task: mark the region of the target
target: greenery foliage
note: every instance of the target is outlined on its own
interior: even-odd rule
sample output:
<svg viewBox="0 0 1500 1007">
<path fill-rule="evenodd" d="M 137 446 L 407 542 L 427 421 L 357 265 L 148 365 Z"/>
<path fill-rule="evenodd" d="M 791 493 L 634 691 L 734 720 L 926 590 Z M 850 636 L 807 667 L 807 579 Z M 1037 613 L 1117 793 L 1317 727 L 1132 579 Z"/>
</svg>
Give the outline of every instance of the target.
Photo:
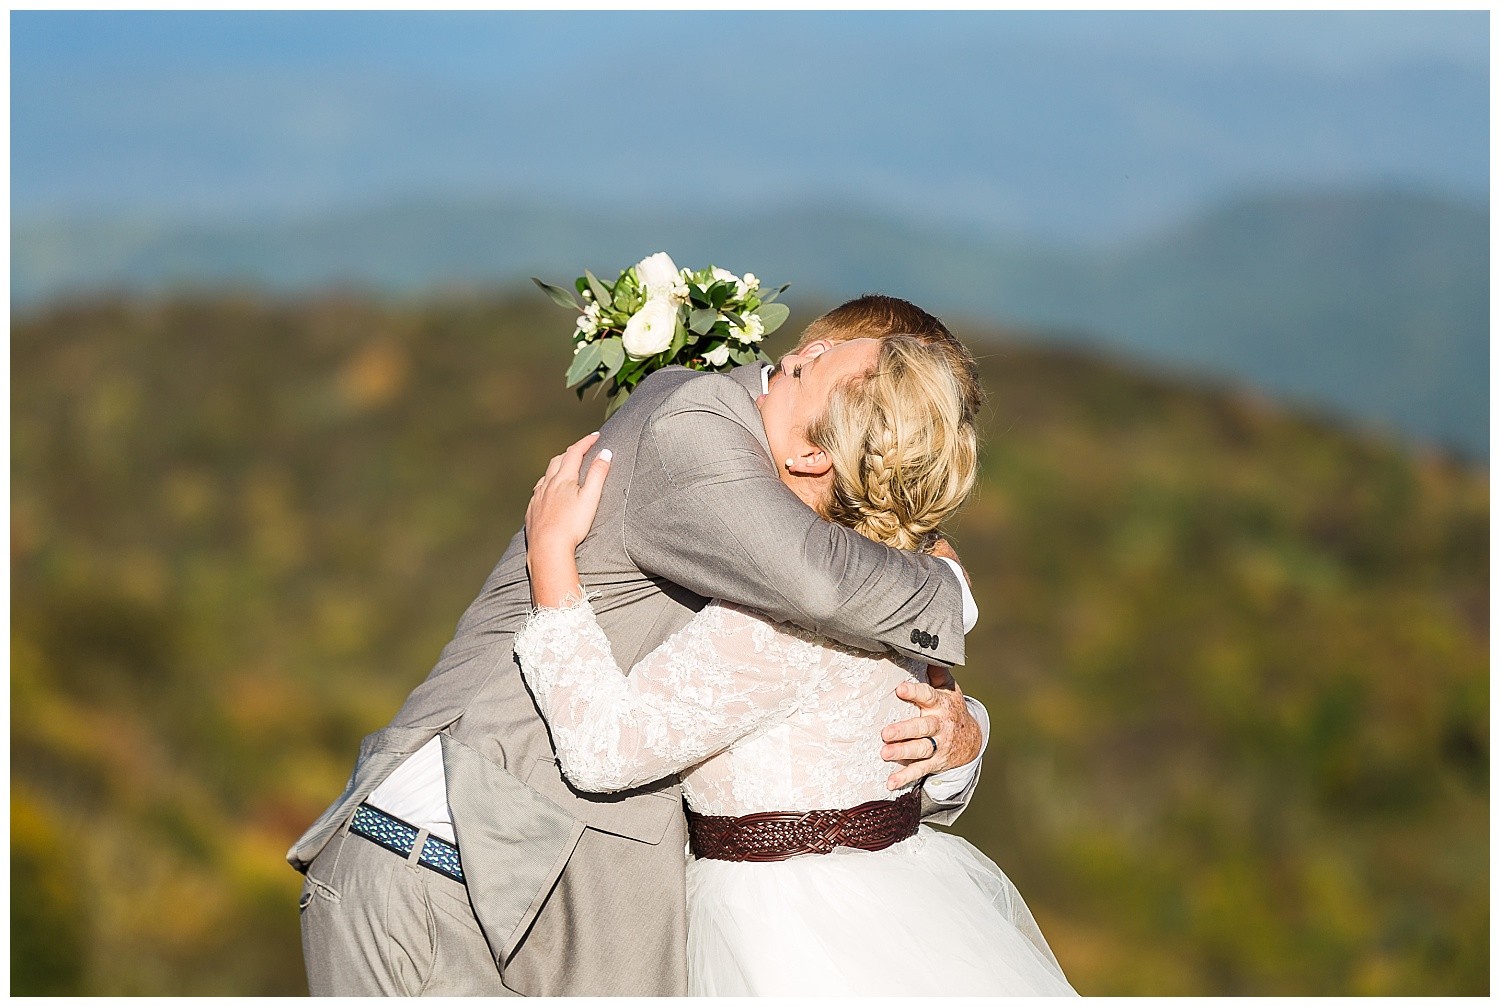
<svg viewBox="0 0 1500 1007">
<path fill-rule="evenodd" d="M 1411 451 L 1229 389 L 1172 383 L 1094 356 L 1037 348 L 1003 333 L 961 333 L 979 348 L 990 400 L 981 488 L 953 531 L 983 612 L 959 680 L 989 706 L 993 728 L 978 799 L 956 826 L 1016 879 L 1076 987 L 1089 994 L 1482 994 L 1488 990 L 1488 474 L 1437 452 Z M 413 304 L 328 295 L 291 302 L 230 295 L 58 305 L 14 322 L 12 338 L 12 993 L 22 994 L 292 994 L 304 991 L 296 908 L 300 879 L 282 860 L 287 846 L 343 787 L 361 736 L 383 725 L 427 670 L 512 533 L 548 456 L 598 424 L 599 407 L 561 395 L 554 378 L 567 353 L 552 311 L 537 299 L 439 298 Z"/>
</svg>

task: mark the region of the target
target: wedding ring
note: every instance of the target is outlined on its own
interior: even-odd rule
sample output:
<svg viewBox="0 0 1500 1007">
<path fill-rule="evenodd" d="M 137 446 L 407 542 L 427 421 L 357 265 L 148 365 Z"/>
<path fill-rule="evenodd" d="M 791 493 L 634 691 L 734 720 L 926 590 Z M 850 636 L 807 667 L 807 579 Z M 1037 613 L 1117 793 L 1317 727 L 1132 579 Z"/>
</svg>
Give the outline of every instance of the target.
<svg viewBox="0 0 1500 1007">
<path fill-rule="evenodd" d="M 938 745 L 935 737 L 929 736 L 926 738 L 932 745 L 932 751 L 928 758 L 930 758 L 936 755 L 938 750 Z"/>
</svg>

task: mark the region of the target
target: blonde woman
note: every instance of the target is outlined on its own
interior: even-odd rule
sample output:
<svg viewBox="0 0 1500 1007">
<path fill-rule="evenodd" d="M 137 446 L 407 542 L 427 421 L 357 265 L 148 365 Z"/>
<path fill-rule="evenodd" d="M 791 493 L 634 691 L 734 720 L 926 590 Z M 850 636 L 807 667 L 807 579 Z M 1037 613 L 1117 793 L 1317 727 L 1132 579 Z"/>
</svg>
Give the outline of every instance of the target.
<svg viewBox="0 0 1500 1007">
<path fill-rule="evenodd" d="M 691 995 L 912 994 L 1073 994 L 1025 903 L 1001 870 L 962 839 L 919 825 L 916 788 L 892 793 L 875 739 L 883 725 L 908 718 L 913 708 L 893 695 L 901 680 L 925 680 L 925 667 L 905 657 L 854 650 L 740 607 L 714 602 L 628 672 L 622 674 L 583 594 L 573 553 L 590 528 L 609 462 L 602 452 L 580 486 L 581 463 L 593 435 L 554 459 L 535 489 L 525 524 L 535 612 L 514 643 L 524 674 L 550 727 L 562 772 L 581 790 L 614 792 L 680 773 L 689 809 L 688 980 Z M 932 549 L 941 525 L 972 489 L 977 467 L 972 378 L 946 348 L 895 336 L 844 342 L 785 358 L 757 405 L 784 484 L 825 517 L 899 549 Z M 891 922 L 916 919 L 921 926 L 896 931 Z"/>
</svg>

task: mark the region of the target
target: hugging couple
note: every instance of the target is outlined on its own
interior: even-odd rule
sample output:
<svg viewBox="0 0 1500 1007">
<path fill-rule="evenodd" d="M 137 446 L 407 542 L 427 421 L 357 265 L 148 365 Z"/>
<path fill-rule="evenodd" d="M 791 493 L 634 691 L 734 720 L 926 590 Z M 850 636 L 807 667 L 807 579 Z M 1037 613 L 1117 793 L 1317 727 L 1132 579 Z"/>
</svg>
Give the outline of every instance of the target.
<svg viewBox="0 0 1500 1007">
<path fill-rule="evenodd" d="M 672 367 L 651 374 L 601 429 L 554 458 L 535 488 L 524 522 L 428 675 L 385 728 L 365 737 L 347 789 L 292 848 L 287 859 L 307 876 L 301 900 L 303 947 L 312 994 L 566 995 L 1073 994 L 1015 885 L 969 843 L 924 824 L 953 822 L 975 790 L 987 721 L 982 705 L 963 697 L 944 669 L 960 662 L 977 610 L 940 528 L 970 492 L 977 474 L 977 416 L 983 396 L 972 356 L 934 316 L 899 298 L 867 294 L 815 320 L 780 365 L 753 363 L 719 375 Z"/>
</svg>

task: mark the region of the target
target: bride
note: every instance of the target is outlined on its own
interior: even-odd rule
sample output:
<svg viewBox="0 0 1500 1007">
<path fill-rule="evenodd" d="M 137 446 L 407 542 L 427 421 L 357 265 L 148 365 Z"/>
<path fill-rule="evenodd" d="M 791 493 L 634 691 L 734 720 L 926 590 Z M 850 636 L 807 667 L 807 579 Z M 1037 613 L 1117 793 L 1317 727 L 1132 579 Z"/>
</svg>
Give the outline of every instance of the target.
<svg viewBox="0 0 1500 1007">
<path fill-rule="evenodd" d="M 925 667 L 910 658 L 855 650 L 728 603 L 714 602 L 626 674 L 618 666 L 580 586 L 573 552 L 591 526 L 609 460 L 602 451 L 580 487 L 579 473 L 593 434 L 554 459 L 535 489 L 525 522 L 535 612 L 513 643 L 526 679 L 549 726 L 563 773 L 580 789 L 613 792 L 680 772 L 689 809 L 688 974 L 690 995 L 1074 994 L 1031 914 L 1005 874 L 965 840 L 920 824 L 916 787 L 892 794 L 875 739 L 882 726 L 914 715 L 893 691 L 901 680 L 926 680 Z M 785 363 L 758 404 L 767 427 L 822 394 L 826 403 L 817 419 L 774 440 L 784 482 L 828 518 L 899 549 L 931 549 L 941 524 L 968 495 L 977 473 L 976 432 L 963 407 L 961 386 L 945 357 L 911 336 L 854 340 L 816 358 Z"/>
</svg>

